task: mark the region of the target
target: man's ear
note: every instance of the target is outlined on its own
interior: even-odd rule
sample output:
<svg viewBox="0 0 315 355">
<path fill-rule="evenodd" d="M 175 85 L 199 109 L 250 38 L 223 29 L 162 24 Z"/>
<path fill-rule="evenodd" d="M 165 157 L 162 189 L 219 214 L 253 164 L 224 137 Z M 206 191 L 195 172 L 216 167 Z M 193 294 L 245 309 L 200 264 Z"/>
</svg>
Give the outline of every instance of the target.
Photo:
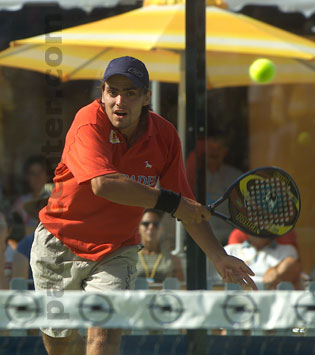
<svg viewBox="0 0 315 355">
<path fill-rule="evenodd" d="M 101 87 L 101 102 L 104 103 L 103 96 L 105 88 L 105 83 L 103 83 Z"/>
<path fill-rule="evenodd" d="M 144 101 L 143 106 L 146 106 L 150 104 L 151 100 L 152 92 L 151 90 L 147 90 L 146 94 L 145 92 L 145 97 Z"/>
</svg>

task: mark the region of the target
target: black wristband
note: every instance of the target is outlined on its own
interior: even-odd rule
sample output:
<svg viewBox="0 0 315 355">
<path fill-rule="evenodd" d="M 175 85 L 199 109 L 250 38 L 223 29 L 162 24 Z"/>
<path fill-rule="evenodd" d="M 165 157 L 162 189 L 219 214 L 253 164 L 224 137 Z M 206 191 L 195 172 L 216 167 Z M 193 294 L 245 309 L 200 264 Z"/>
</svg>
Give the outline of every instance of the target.
<svg viewBox="0 0 315 355">
<path fill-rule="evenodd" d="M 181 198 L 181 193 L 176 193 L 170 190 L 165 190 L 167 189 L 160 188 L 157 202 L 154 208 L 157 209 L 170 213 L 172 215 L 175 213 L 179 205 Z"/>
</svg>

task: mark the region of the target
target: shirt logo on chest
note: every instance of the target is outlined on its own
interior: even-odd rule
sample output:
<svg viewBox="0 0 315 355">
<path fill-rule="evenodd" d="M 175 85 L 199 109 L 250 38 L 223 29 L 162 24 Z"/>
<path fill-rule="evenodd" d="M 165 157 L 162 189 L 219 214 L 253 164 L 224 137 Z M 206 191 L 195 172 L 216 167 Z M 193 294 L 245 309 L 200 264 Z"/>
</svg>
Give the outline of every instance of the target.
<svg viewBox="0 0 315 355">
<path fill-rule="evenodd" d="M 109 142 L 113 144 L 120 143 L 119 137 L 118 137 L 117 133 L 113 130 L 111 130 L 109 137 Z"/>
<path fill-rule="evenodd" d="M 145 168 L 152 168 L 152 165 L 147 161 L 143 162 L 145 163 Z"/>
<path fill-rule="evenodd" d="M 155 186 L 157 182 L 157 176 L 153 176 L 137 175 L 130 175 L 126 174 L 124 175 L 134 181 L 136 181 L 144 185 L 151 186 Z"/>
</svg>

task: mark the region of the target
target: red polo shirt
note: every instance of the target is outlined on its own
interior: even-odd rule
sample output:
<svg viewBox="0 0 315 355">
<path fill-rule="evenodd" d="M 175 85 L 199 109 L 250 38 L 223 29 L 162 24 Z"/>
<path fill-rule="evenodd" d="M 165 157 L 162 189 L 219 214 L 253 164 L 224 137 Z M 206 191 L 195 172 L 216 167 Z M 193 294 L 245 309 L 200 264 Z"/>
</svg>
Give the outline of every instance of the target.
<svg viewBox="0 0 315 355">
<path fill-rule="evenodd" d="M 67 134 L 65 145 L 61 160 L 56 169 L 54 181 L 55 186 L 47 205 L 40 213 L 40 219 L 46 229 L 58 238 L 77 255 L 95 261 L 123 246 L 139 244 L 137 229 L 143 213 L 143 208 L 121 205 L 94 195 L 91 188 L 90 180 L 95 177 L 117 172 L 122 173 L 140 183 L 154 187 L 159 179 L 162 187 L 178 192 L 187 197 L 194 198 L 186 178 L 183 162 L 179 137 L 173 125 L 157 114 L 149 112 L 147 131 L 135 144 L 128 149 L 123 136 L 113 127 L 99 102 L 95 101 L 79 110 Z"/>
</svg>

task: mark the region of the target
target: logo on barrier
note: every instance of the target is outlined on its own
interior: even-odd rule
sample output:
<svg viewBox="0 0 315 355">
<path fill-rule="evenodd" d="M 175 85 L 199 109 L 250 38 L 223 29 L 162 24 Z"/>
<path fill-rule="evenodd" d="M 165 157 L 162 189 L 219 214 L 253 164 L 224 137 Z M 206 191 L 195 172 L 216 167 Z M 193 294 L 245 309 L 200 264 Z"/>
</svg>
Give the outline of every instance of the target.
<svg viewBox="0 0 315 355">
<path fill-rule="evenodd" d="M 8 297 L 5 304 L 5 312 L 8 319 L 12 322 L 16 323 L 20 325 L 31 322 L 35 319 L 39 317 L 40 311 L 40 306 L 38 301 L 36 297 L 27 294 L 23 292 L 18 292 Z"/>
<path fill-rule="evenodd" d="M 179 319 L 182 315 L 184 311 L 183 303 L 179 297 L 174 294 L 166 293 L 162 293 L 154 296 L 152 298 L 149 305 L 149 310 L 152 317 L 157 323 L 162 324 L 167 324 L 172 323 Z"/>
<path fill-rule="evenodd" d="M 229 323 L 234 324 L 242 324 L 254 321 L 255 314 L 259 313 L 257 306 L 252 297 L 248 295 L 236 294 L 234 295 L 228 295 L 225 299 L 223 306 L 223 312 L 225 317 Z"/>
<path fill-rule="evenodd" d="M 113 315 L 114 311 L 112 303 L 109 298 L 103 295 L 96 295 L 90 294 L 92 295 L 87 295 L 83 297 L 80 301 L 79 306 L 79 312 L 81 316 L 84 320 L 93 322 L 96 325 L 107 323 Z"/>
<path fill-rule="evenodd" d="M 315 325 L 315 292 L 305 292 L 307 293 L 301 295 L 298 299 L 294 307 L 297 317 L 305 323 L 305 325 Z"/>
</svg>

